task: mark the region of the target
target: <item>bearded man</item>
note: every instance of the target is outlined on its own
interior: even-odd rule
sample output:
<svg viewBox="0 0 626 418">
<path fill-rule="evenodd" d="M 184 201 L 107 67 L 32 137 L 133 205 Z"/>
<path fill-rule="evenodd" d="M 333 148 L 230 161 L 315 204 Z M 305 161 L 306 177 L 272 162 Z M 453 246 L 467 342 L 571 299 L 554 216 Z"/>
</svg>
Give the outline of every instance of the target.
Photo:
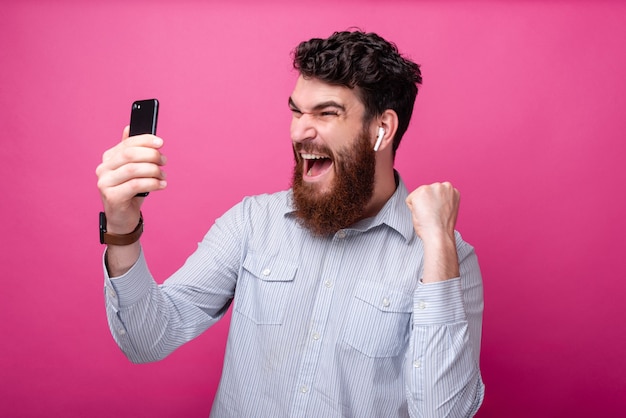
<svg viewBox="0 0 626 418">
<path fill-rule="evenodd" d="M 222 376 L 211 414 L 215 417 L 413 417 L 473 416 L 483 401 L 484 391 L 479 365 L 483 305 L 482 280 L 475 252 L 455 230 L 460 193 L 447 182 L 422 186 L 409 194 L 394 164 L 396 152 L 410 120 L 421 77 L 419 66 L 401 55 L 395 46 L 374 33 L 351 31 L 302 42 L 294 51 L 294 68 L 300 73 L 288 103 L 293 116 L 290 130 L 295 159 L 292 187 L 286 191 L 245 198 L 216 221 L 196 250 L 174 275 L 158 286 L 148 270 L 136 229 L 143 200 L 137 193 L 165 189 L 161 138 L 150 135 L 129 136 L 126 128 L 122 142 L 106 152 L 96 172 L 107 221 L 107 232 L 119 238 L 107 247 L 104 258 L 106 306 L 112 335 L 132 362 L 157 361 L 208 329 L 234 304 Z"/>
</svg>

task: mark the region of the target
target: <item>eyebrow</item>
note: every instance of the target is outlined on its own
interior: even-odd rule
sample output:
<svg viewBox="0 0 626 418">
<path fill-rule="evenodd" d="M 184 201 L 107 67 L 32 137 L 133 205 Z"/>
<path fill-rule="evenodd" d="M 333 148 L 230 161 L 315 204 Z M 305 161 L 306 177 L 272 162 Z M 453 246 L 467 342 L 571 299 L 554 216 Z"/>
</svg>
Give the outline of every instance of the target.
<svg viewBox="0 0 626 418">
<path fill-rule="evenodd" d="M 345 106 L 332 100 L 327 101 L 316 104 L 311 111 L 319 111 L 326 108 L 333 107 L 345 112 Z M 289 97 L 288 102 L 289 107 L 294 110 L 301 112 L 300 110 L 291 97 Z"/>
</svg>

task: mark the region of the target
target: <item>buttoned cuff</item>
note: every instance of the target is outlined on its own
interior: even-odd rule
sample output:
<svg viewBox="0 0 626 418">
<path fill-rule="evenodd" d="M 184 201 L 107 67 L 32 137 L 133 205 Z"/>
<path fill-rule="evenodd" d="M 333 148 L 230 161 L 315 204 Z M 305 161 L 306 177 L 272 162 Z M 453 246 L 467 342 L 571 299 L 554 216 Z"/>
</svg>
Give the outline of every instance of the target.
<svg viewBox="0 0 626 418">
<path fill-rule="evenodd" d="M 438 325 L 449 324 L 467 321 L 463 300 L 460 277 L 439 282 L 425 284 L 420 281 L 414 294 L 413 317 L 413 322 L 415 326 Z"/>
</svg>

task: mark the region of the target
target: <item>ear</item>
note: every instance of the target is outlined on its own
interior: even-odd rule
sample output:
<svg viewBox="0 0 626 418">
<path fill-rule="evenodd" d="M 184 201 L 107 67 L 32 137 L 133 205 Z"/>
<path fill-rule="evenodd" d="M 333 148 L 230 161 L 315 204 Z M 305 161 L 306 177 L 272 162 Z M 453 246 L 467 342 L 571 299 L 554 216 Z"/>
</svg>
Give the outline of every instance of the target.
<svg viewBox="0 0 626 418">
<path fill-rule="evenodd" d="M 384 134 L 379 146 L 378 149 L 379 152 L 384 150 L 388 148 L 391 150 L 393 145 L 393 139 L 395 136 L 398 126 L 398 117 L 395 111 L 390 109 L 386 109 L 377 120 L 376 134 L 378 134 L 378 128 L 382 127 L 384 130 Z"/>
</svg>

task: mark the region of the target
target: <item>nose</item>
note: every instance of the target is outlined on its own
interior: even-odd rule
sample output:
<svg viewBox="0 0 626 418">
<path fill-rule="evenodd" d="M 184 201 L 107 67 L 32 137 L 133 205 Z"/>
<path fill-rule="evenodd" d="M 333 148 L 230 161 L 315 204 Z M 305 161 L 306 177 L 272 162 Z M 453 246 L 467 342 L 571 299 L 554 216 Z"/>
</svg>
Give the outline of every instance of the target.
<svg viewBox="0 0 626 418">
<path fill-rule="evenodd" d="M 302 142 L 308 140 L 314 139 L 316 136 L 316 131 L 313 118 L 311 114 L 305 113 L 301 113 L 293 115 L 291 124 L 290 131 L 291 138 L 293 142 Z"/>
</svg>

